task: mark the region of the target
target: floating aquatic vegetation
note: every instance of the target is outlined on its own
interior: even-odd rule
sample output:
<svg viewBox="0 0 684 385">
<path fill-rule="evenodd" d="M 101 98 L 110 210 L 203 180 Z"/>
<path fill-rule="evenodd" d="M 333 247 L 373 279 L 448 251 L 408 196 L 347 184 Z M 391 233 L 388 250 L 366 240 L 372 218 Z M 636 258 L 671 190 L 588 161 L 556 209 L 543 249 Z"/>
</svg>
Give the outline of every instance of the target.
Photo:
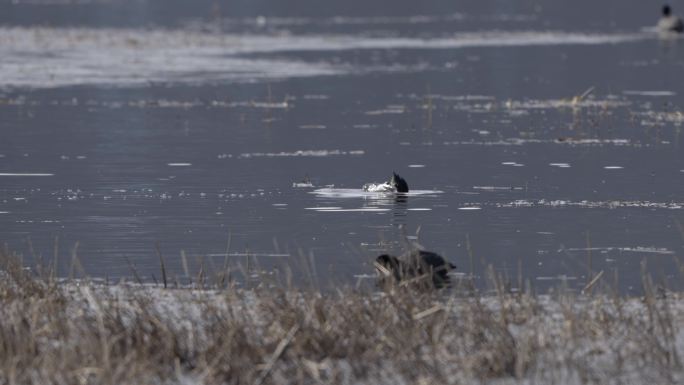
<svg viewBox="0 0 684 385">
<path fill-rule="evenodd" d="M 597 251 L 605 253 L 613 251 L 623 252 L 640 253 L 660 254 L 667 255 L 671 255 L 675 254 L 675 252 L 666 248 L 661 248 L 649 246 L 650 247 L 640 246 L 634 247 L 598 247 L 576 248 L 563 248 L 558 250 L 558 252 L 562 252 L 567 251 L 571 252 L 578 251 L 586 252 L 587 251 Z"/>
<path fill-rule="evenodd" d="M 583 200 L 579 201 L 563 200 L 556 200 L 541 199 L 537 200 L 517 200 L 505 203 L 492 203 L 496 207 L 508 207 L 512 208 L 529 207 L 556 207 L 599 208 L 609 209 L 628 208 L 667 209 L 679 210 L 684 208 L 684 202 L 662 202 L 640 201 L 622 201 L 618 200 L 606 201 L 593 201 Z"/>
<path fill-rule="evenodd" d="M 402 114 L 406 112 L 406 107 L 401 105 L 390 105 L 383 109 L 374 110 L 368 111 L 365 112 L 366 115 L 376 115 L 397 114 Z"/>
<path fill-rule="evenodd" d="M 0 177 L 4 176 L 9 177 L 44 177 L 53 176 L 56 174 L 50 173 L 0 173 Z"/>
<path fill-rule="evenodd" d="M 348 155 L 357 156 L 366 154 L 364 150 L 351 150 L 347 151 L 343 150 L 299 150 L 292 152 L 263 153 L 260 152 L 250 153 L 241 153 L 238 158 L 270 157 L 320 157 L 335 156 Z"/>
<path fill-rule="evenodd" d="M 677 92 L 662 90 L 643 91 L 639 90 L 626 90 L 622 92 L 622 93 L 626 95 L 636 95 L 641 96 L 658 97 L 662 97 L 675 96 Z"/>
<path fill-rule="evenodd" d="M 655 111 L 647 108 L 645 111 L 638 111 L 634 113 L 634 116 L 641 118 L 640 123 L 641 125 L 649 127 L 660 126 L 664 126 L 669 123 L 679 127 L 684 123 L 684 114 L 679 111 Z"/>
<path fill-rule="evenodd" d="M 614 146 L 641 147 L 648 145 L 628 139 L 617 138 L 615 139 L 607 139 L 589 138 L 579 139 L 562 137 L 553 139 L 519 138 L 509 138 L 501 140 L 486 141 L 478 140 L 448 141 L 444 141 L 439 144 L 446 146 L 468 145 L 491 146 L 522 146 L 532 144 L 554 144 L 570 146 L 605 146 L 610 145 Z M 435 143 L 429 142 L 419 144 L 425 146 L 431 146 Z M 401 145 L 409 146 L 414 144 L 404 141 Z M 513 166 L 516 162 L 503 162 Z"/>
</svg>

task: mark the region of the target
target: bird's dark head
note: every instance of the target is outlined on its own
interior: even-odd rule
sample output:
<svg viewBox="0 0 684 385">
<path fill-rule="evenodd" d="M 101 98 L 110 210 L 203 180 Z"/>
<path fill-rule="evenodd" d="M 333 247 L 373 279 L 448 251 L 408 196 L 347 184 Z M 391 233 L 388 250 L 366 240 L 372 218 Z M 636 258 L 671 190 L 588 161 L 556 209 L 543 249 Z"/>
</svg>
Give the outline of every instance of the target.
<svg viewBox="0 0 684 385">
<path fill-rule="evenodd" d="M 389 268 L 393 267 L 397 262 L 397 258 L 386 254 L 382 254 L 376 258 L 376 262 L 384 267 Z"/>
<path fill-rule="evenodd" d="M 375 261 L 375 267 L 377 272 L 382 279 L 389 277 L 391 277 L 398 281 L 401 280 L 402 272 L 401 263 L 397 257 L 385 254 L 384 254 L 377 257 Z"/>
<path fill-rule="evenodd" d="M 666 4 L 662 8 L 662 12 L 663 16 L 670 16 L 672 12 L 670 6 Z"/>
<path fill-rule="evenodd" d="M 390 184 L 394 186 L 395 187 L 397 192 L 404 193 L 408 193 L 409 191 L 409 187 L 407 183 L 404 179 L 394 172 L 393 171 L 393 176 L 390 182 Z"/>
</svg>

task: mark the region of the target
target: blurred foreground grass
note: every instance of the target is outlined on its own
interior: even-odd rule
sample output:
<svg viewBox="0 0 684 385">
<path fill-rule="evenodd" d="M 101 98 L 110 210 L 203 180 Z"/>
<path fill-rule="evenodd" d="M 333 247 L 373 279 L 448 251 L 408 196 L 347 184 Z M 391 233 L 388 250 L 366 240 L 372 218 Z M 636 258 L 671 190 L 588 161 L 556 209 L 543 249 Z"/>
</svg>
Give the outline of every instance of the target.
<svg viewBox="0 0 684 385">
<path fill-rule="evenodd" d="M 260 384 L 265 383 L 404 384 L 533 384 L 684 384 L 681 353 L 684 349 L 684 294 L 654 289 L 648 277 L 644 277 L 644 297 L 631 298 L 603 293 L 582 295 L 559 289 L 548 295 L 509 292 L 494 280 L 494 294 L 482 295 L 473 290 L 420 291 L 397 286 L 375 291 L 346 288 L 328 292 L 300 289 L 264 283 L 245 290 L 229 284 L 220 289 L 173 288 L 130 284 L 104 285 L 85 280 L 59 281 L 38 269 L 26 269 L 17 257 L 0 250 L 0 384 Z"/>
</svg>

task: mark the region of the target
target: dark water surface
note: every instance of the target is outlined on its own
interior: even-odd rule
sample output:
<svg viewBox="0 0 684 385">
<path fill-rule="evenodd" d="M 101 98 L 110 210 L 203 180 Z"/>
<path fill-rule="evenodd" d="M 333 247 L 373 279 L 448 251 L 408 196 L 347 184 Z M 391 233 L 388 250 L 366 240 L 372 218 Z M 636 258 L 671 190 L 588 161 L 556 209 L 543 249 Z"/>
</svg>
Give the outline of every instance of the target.
<svg viewBox="0 0 684 385">
<path fill-rule="evenodd" d="M 373 272 L 372 260 L 379 252 L 403 250 L 406 237 L 447 256 L 465 273 L 483 279 L 488 265 L 517 283 L 519 273 L 540 291 L 563 280 L 581 290 L 591 274 L 603 272 L 606 284 L 616 281 L 623 292 L 640 292 L 642 267 L 673 286 L 681 285 L 676 261 L 684 252 L 684 159 L 682 155 L 684 41 L 650 32 L 659 11 L 637 2 L 578 2 L 552 6 L 531 1 L 447 2 L 335 3 L 324 6 L 314 1 L 215 2 L 151 1 L 84 2 L 78 5 L 19 1 L 0 4 L 0 239 L 19 252 L 51 258 L 58 238 L 60 274 L 68 275 L 74 246 L 85 271 L 93 277 L 131 277 L 133 264 L 141 276 L 161 275 L 154 245 L 158 242 L 172 276 L 184 277 L 181 249 L 194 270 L 201 261 L 214 270 L 224 263 L 227 246 L 229 263 L 257 264 L 266 269 L 287 264 L 297 267 L 296 279 L 313 264 L 319 281 L 349 284 Z M 414 193 L 403 199 L 359 191 L 364 183 L 385 181 L 395 171 L 407 179 Z M 293 184 L 309 177 L 312 186 Z"/>
</svg>

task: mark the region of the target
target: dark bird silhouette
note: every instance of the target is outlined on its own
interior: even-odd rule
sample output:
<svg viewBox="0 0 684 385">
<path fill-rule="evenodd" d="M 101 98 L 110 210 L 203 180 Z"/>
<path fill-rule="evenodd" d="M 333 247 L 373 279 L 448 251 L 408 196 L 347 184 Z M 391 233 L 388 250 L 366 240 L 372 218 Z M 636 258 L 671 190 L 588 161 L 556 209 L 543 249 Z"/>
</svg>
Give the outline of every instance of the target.
<svg viewBox="0 0 684 385">
<path fill-rule="evenodd" d="M 448 274 L 450 270 L 456 269 L 456 266 L 446 260 L 438 254 L 433 252 L 421 250 L 414 250 L 397 257 L 386 254 L 378 256 L 375 261 L 375 267 L 382 281 L 389 278 L 397 282 L 409 282 L 426 283 L 430 284 L 435 288 L 441 288 L 450 286 L 450 278 Z"/>
<path fill-rule="evenodd" d="M 405 179 L 404 179 L 400 176 L 394 172 L 393 171 L 393 176 L 391 180 L 390 179 L 390 184 L 395 188 L 397 192 L 402 193 L 408 193 L 409 191 L 409 187 Z"/>
</svg>

